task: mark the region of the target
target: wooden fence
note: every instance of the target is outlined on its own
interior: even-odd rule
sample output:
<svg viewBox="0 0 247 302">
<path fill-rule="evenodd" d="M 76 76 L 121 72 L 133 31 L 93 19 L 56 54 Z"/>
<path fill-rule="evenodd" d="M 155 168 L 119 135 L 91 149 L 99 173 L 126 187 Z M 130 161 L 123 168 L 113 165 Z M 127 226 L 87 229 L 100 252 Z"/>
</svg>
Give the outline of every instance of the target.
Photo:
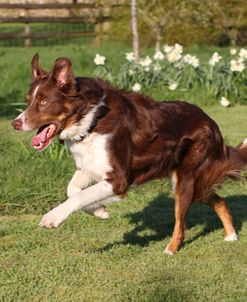
<svg viewBox="0 0 247 302">
<path fill-rule="evenodd" d="M 95 37 L 96 46 L 99 46 L 101 38 L 107 38 L 107 32 L 109 32 L 112 8 L 122 6 L 122 4 L 118 4 L 107 6 L 98 5 L 95 3 L 75 3 L 77 1 L 73 1 L 74 3 L 57 3 L 35 4 L 18 4 L 0 3 L 0 10 L 7 12 L 4 16 L 0 14 L 0 24 L 23 24 L 23 32 L 0 32 L 0 40 L 8 40 L 23 39 L 25 47 L 30 47 L 32 43 L 32 40 L 38 39 L 70 37 L 76 37 L 91 36 Z M 73 23 L 84 24 L 89 24 L 93 25 L 90 30 L 62 31 L 48 32 L 50 31 L 38 32 L 31 32 L 31 25 L 35 23 L 64 23 L 69 24 Z"/>
</svg>

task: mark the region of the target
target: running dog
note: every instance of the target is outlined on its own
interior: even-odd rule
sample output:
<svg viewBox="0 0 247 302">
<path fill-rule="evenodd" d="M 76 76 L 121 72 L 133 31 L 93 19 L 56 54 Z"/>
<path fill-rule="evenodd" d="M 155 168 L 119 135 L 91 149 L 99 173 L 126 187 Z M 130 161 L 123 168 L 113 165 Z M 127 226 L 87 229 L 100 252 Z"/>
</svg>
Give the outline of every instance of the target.
<svg viewBox="0 0 247 302">
<path fill-rule="evenodd" d="M 21 131 L 31 131 L 39 129 L 32 141 L 32 146 L 39 151 L 44 150 L 56 135 L 65 141 L 76 163 L 76 171 L 69 184 L 67 190 L 68 199 L 45 215 L 40 222 L 41 226 L 47 228 L 56 228 L 74 212 L 81 209 L 105 220 L 109 216 L 105 205 L 122 197 L 131 185 L 138 185 L 155 178 L 171 177 L 175 196 L 175 216 L 176 220 L 172 239 L 166 248 L 165 252 L 172 255 L 178 251 L 182 244 L 184 237 L 186 218 L 189 210 L 193 202 L 202 202 L 212 207 L 222 222 L 225 230 L 225 241 L 232 241 L 238 239 L 233 225 L 231 213 L 225 200 L 215 193 L 215 186 L 223 182 L 226 177 L 237 178 L 247 163 L 247 140 L 235 148 L 225 145 L 219 128 L 215 122 L 197 106 L 181 101 L 155 101 L 149 97 L 115 88 L 101 79 L 84 77 L 74 77 L 71 61 L 67 58 L 57 58 L 50 73 L 40 67 L 38 53 L 32 58 L 32 80 L 27 97 L 27 109 L 12 122 L 15 129 Z"/>
</svg>

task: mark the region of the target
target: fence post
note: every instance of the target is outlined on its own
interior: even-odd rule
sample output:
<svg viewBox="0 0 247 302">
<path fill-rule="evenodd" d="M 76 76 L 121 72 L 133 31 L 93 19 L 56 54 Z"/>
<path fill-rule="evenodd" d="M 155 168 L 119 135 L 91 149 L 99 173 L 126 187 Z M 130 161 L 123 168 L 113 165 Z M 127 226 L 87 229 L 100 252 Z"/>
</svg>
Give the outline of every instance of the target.
<svg viewBox="0 0 247 302">
<path fill-rule="evenodd" d="M 95 47 L 98 47 L 96 48 L 100 47 L 101 41 L 101 24 L 102 23 L 99 22 L 95 23 L 95 30 L 94 28 L 95 33 L 95 37 L 94 41 Z"/>
<path fill-rule="evenodd" d="M 24 26 L 24 32 L 25 38 L 24 43 L 24 47 L 27 48 L 31 47 L 31 39 L 28 37 L 26 36 L 30 36 L 30 25 L 29 23 L 25 23 Z M 24 13 L 24 17 L 27 17 L 28 16 L 28 12 L 26 8 L 25 7 Z"/>
<path fill-rule="evenodd" d="M 102 5 L 100 4 L 99 3 L 98 8 L 97 19 L 99 20 L 96 20 L 94 31 L 95 31 L 95 37 L 94 42 L 96 48 L 100 47 L 101 42 L 102 26 L 101 20 L 102 16 Z"/>
<path fill-rule="evenodd" d="M 102 28 L 103 40 L 108 40 L 109 36 L 108 35 L 110 28 L 110 23 L 109 19 L 111 15 L 111 9 L 108 5 L 108 7 L 103 7 L 102 16 L 103 17 L 102 24 Z"/>
<path fill-rule="evenodd" d="M 30 25 L 29 23 L 25 23 L 24 28 L 24 34 L 25 36 L 29 36 L 30 34 Z M 24 47 L 27 48 L 31 47 L 31 39 L 27 37 L 25 37 L 24 43 Z"/>
<path fill-rule="evenodd" d="M 110 37 L 108 37 L 108 33 L 110 29 L 110 24 L 109 19 L 111 15 L 111 7 L 109 6 L 107 7 L 100 4 L 98 7 L 98 17 L 99 21 L 95 24 L 95 31 L 96 35 L 95 40 L 94 42 L 96 47 L 99 47 L 101 43 L 101 40 L 106 40 Z"/>
</svg>

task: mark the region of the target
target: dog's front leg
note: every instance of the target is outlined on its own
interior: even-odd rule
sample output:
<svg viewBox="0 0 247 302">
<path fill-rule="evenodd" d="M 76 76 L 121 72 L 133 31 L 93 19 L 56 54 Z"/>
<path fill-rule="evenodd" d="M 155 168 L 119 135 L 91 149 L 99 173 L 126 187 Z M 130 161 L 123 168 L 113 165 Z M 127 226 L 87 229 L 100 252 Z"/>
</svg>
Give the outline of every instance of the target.
<svg viewBox="0 0 247 302">
<path fill-rule="evenodd" d="M 91 179 L 88 174 L 87 174 L 83 171 L 81 169 L 77 169 L 74 174 L 68 185 L 67 190 L 67 194 L 68 198 L 72 197 L 73 196 L 77 193 L 81 191 L 83 189 L 88 187 L 91 181 Z"/>
<path fill-rule="evenodd" d="M 74 212 L 88 206 L 94 202 L 106 199 L 111 197 L 114 195 L 112 185 L 108 181 L 104 180 L 98 183 L 79 192 L 69 198 L 63 203 L 49 212 L 45 215 L 43 217 L 40 223 L 40 226 L 48 228 L 57 227 L 64 221 Z"/>
<path fill-rule="evenodd" d="M 92 181 L 91 177 L 83 171 L 81 169 L 77 169 L 68 185 L 67 190 L 67 194 L 68 198 L 70 198 L 81 191 L 83 189 L 87 188 Z M 109 218 L 109 214 L 104 204 L 93 204 L 95 205 L 84 207 L 82 210 L 86 213 L 90 214 L 102 219 L 106 219 Z"/>
</svg>

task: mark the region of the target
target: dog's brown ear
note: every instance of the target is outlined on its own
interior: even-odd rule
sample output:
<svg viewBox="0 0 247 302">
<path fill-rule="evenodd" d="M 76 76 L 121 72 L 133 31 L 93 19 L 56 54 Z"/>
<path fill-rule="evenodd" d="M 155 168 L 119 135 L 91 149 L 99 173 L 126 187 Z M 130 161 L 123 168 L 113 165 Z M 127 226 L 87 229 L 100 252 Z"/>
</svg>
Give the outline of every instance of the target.
<svg viewBox="0 0 247 302">
<path fill-rule="evenodd" d="M 57 86 L 61 88 L 68 85 L 72 83 L 74 79 L 74 76 L 72 70 L 72 65 L 71 61 L 67 58 L 66 57 L 62 58 L 58 58 L 55 62 L 52 73 L 52 78 L 55 79 Z"/>
<path fill-rule="evenodd" d="M 39 55 L 37 52 L 33 57 L 31 62 L 32 72 L 32 80 L 35 80 L 37 77 L 42 76 L 47 74 L 47 72 L 39 66 Z"/>
</svg>

